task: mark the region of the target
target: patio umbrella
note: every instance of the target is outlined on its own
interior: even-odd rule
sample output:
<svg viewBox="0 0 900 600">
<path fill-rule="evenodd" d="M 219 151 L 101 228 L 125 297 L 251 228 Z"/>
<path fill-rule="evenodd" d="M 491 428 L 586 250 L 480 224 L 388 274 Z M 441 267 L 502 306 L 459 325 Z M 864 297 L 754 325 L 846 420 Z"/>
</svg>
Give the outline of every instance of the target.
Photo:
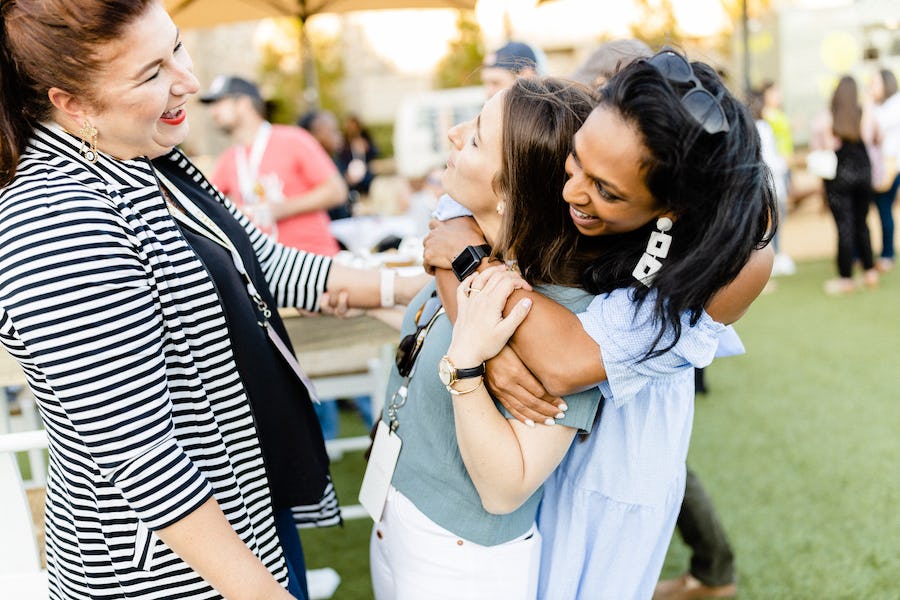
<svg viewBox="0 0 900 600">
<path fill-rule="evenodd" d="M 223 24 L 277 17 L 293 17 L 299 20 L 305 90 L 304 95 L 310 106 L 318 106 L 318 88 L 315 64 L 305 26 L 307 19 L 317 14 L 330 13 L 334 14 L 369 10 L 392 9 L 451 8 L 473 10 L 477 0 L 164 0 L 165 7 L 176 23 L 183 28 L 209 27 Z"/>
</svg>

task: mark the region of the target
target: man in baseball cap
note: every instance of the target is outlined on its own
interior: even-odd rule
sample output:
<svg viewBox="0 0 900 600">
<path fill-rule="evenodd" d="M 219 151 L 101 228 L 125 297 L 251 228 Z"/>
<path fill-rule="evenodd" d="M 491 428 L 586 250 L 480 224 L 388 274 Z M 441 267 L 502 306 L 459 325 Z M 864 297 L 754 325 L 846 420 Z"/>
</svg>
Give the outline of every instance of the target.
<svg viewBox="0 0 900 600">
<path fill-rule="evenodd" d="M 517 77 L 529 77 L 539 74 L 539 57 L 533 48 L 523 42 L 509 42 L 494 52 L 486 56 L 482 64 L 481 77 L 488 99 L 501 90 L 510 87 Z"/>
<path fill-rule="evenodd" d="M 221 154 L 210 177 L 211 182 L 249 215 L 259 229 L 282 244 L 331 257 L 339 251 L 339 244 L 329 230 L 330 219 L 326 211 L 345 202 L 348 195 L 347 185 L 330 157 L 312 135 L 299 127 L 269 123 L 265 118 L 265 103 L 256 84 L 235 75 L 220 75 L 214 79 L 208 90 L 200 96 L 200 101 L 208 105 L 211 117 L 216 126 L 229 137 L 232 145 Z"/>
<path fill-rule="evenodd" d="M 219 75 L 212 82 L 209 89 L 199 97 L 200 102 L 207 104 L 215 102 L 226 97 L 245 96 L 255 99 L 262 103 L 262 97 L 257 86 L 253 83 L 238 76 Z"/>
</svg>

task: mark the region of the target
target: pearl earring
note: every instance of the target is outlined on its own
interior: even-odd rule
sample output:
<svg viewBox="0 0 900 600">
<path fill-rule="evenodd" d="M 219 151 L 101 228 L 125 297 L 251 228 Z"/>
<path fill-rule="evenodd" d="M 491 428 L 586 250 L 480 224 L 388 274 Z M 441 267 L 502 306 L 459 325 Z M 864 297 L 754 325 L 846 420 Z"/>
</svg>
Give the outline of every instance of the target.
<svg viewBox="0 0 900 600">
<path fill-rule="evenodd" d="M 633 276 L 649 288 L 655 276 L 662 266 L 660 259 L 666 258 L 672 241 L 672 236 L 665 233 L 673 227 L 673 221 L 667 217 L 660 217 L 657 221 L 656 226 L 659 231 L 652 232 L 646 249 L 633 272 Z"/>
<path fill-rule="evenodd" d="M 505 202 L 503 201 L 499 201 L 496 206 L 496 210 L 497 214 L 502 216 L 504 213 L 505 206 Z"/>
</svg>

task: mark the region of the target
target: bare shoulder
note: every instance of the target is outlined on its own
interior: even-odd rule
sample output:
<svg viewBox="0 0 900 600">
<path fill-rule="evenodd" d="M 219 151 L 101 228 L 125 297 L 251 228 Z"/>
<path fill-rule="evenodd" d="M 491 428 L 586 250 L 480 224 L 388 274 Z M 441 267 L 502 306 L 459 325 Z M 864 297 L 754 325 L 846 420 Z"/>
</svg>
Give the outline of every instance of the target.
<svg viewBox="0 0 900 600">
<path fill-rule="evenodd" d="M 774 251 L 770 245 L 764 248 L 755 250 L 735 280 L 717 292 L 707 307 L 707 311 L 713 319 L 721 323 L 728 324 L 735 322 L 747 311 L 752 303 L 761 293 L 770 277 L 774 260 Z"/>
</svg>

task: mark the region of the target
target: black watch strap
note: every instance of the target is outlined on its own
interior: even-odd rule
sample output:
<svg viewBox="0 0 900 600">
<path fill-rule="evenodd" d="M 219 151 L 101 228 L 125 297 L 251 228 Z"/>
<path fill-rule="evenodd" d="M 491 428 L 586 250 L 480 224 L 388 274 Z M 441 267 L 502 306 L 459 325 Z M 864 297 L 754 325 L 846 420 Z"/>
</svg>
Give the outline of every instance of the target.
<svg viewBox="0 0 900 600">
<path fill-rule="evenodd" d="M 464 368 L 456 369 L 456 379 L 458 380 L 472 378 L 482 376 L 485 374 L 485 363 L 481 363 L 481 364 L 475 367 L 468 368 Z"/>
<path fill-rule="evenodd" d="M 455 274 L 459 281 L 463 280 L 471 274 L 476 271 L 482 259 L 490 255 L 491 247 L 487 244 L 473 246 L 467 246 L 452 262 L 452 267 Z"/>
</svg>

